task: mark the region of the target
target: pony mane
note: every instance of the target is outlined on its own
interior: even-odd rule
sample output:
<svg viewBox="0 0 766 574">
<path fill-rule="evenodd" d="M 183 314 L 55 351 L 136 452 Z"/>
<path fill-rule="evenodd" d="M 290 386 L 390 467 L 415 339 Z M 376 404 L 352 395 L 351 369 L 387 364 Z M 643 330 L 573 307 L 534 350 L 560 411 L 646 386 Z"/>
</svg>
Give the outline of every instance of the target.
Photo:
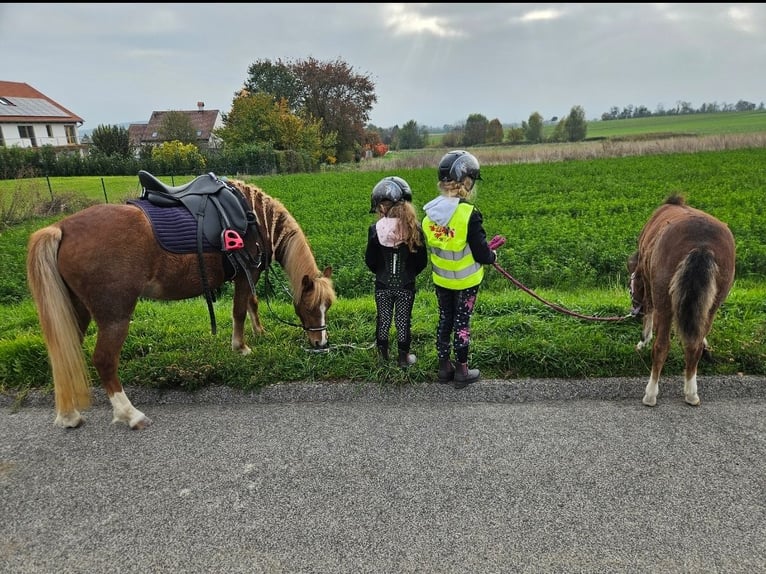
<svg viewBox="0 0 766 574">
<path fill-rule="evenodd" d="M 682 206 L 685 205 L 685 199 L 681 194 L 674 193 L 667 197 L 664 203 L 666 204 Z"/>
<path fill-rule="evenodd" d="M 318 305 L 324 301 L 335 301 L 335 292 L 330 278 L 322 275 L 319 269 L 307 238 L 302 228 L 280 200 L 269 195 L 255 185 L 246 183 L 240 180 L 227 180 L 242 192 L 255 213 L 262 232 L 269 244 L 272 256 L 282 266 L 290 282 L 295 304 L 300 300 L 303 288 L 303 277 L 307 276 L 314 280 L 314 288 L 310 294 L 312 305 Z"/>
</svg>

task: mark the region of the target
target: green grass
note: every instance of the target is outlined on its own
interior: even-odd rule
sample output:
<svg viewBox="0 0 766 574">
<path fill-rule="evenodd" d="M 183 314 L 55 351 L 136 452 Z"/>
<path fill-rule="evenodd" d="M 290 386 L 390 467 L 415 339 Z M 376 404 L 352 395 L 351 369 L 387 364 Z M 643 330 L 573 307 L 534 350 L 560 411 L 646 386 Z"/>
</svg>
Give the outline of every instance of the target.
<svg viewBox="0 0 766 574">
<path fill-rule="evenodd" d="M 646 118 L 632 118 L 619 120 L 593 121 L 588 121 L 587 138 L 613 138 L 634 137 L 642 135 L 653 134 L 715 135 L 766 132 L 766 111 L 754 111 L 752 112 L 725 112 L 705 114 L 692 114 L 672 116 L 657 116 Z"/>
<path fill-rule="evenodd" d="M 704 114 L 692 114 L 611 120 L 587 119 L 587 139 L 605 139 L 638 138 L 649 135 L 655 136 L 670 135 L 709 135 L 740 134 L 766 132 L 766 111 L 754 111 L 750 112 L 724 112 Z M 428 146 L 440 146 L 443 133 L 429 134 Z M 544 125 L 543 137 L 550 137 L 555 130 L 555 122 Z"/>
<path fill-rule="evenodd" d="M 670 192 L 684 192 L 690 204 L 710 212 L 729 223 L 738 245 L 737 281 L 709 336 L 717 362 L 700 366 L 700 377 L 731 373 L 766 374 L 766 209 L 762 200 L 766 182 L 766 148 L 713 152 L 643 156 L 536 164 L 490 165 L 485 168 L 475 204 L 481 209 L 489 235 L 504 234 L 508 241 L 500 251 L 499 265 L 546 300 L 586 316 L 621 317 L 627 314 L 630 305 L 625 266 L 643 223 Z M 261 319 L 268 332 L 258 340 L 248 337 L 254 353 L 243 358 L 230 351 L 230 289 L 215 304 L 219 333 L 213 337 L 203 298 L 177 302 L 140 301 L 122 354 L 121 375 L 125 384 L 192 389 L 217 383 L 250 389 L 286 381 L 346 380 L 387 384 L 416 384 L 432 381 L 437 366 L 433 340 L 438 313 L 428 270 L 420 276 L 413 320 L 413 349 L 419 360 L 407 373 L 378 361 L 373 348 L 375 317 L 371 275 L 362 262 L 367 227 L 374 219 L 368 214 L 370 189 L 387 171 L 353 171 L 248 178 L 282 201 L 306 231 L 320 268 L 332 264 L 338 300 L 329 313 L 330 353 L 309 353 L 303 332 L 277 319 L 295 320 L 291 304 L 285 295 L 273 296 L 260 283 Z M 648 376 L 649 351 L 635 352 L 641 328 L 636 320 L 608 322 L 582 320 L 555 311 L 515 287 L 491 266 L 481 289 L 473 324 L 472 360 L 486 377 L 555 377 Z M 25 269 L 26 240 L 31 232 L 63 215 L 48 214 L 0 229 L 0 389 L 21 393 L 30 388 L 50 389 L 50 373 L 37 319 L 26 288 Z M 433 168 L 398 171 L 412 186 L 417 210 L 436 193 Z M 103 202 L 101 178 L 66 178 L 52 183 L 53 193 L 86 194 Z M 108 178 L 106 185 L 109 199 L 135 194 L 137 178 Z M 668 376 L 681 373 L 681 349 L 674 343 L 665 372 Z M 86 353 L 92 353 L 96 332 L 92 326 L 85 341 Z M 279 267 L 272 278 L 279 282 Z"/>
</svg>

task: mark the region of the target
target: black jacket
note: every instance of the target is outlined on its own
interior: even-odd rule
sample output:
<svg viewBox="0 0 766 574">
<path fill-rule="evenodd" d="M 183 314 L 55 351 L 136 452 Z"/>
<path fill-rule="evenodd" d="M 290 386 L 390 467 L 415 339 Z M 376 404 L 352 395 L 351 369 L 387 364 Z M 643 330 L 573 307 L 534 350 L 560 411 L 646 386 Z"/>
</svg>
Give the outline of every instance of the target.
<svg viewBox="0 0 766 574">
<path fill-rule="evenodd" d="M 401 288 L 415 291 L 416 276 L 424 270 L 428 262 L 428 254 L 422 229 L 420 232 L 422 244 L 416 248 L 416 252 L 410 252 L 406 244 L 401 244 L 395 248 L 387 247 L 380 244 L 376 229 L 376 224 L 372 224 L 369 228 L 367 245 L 365 255 L 365 261 L 368 269 L 376 275 L 375 290 Z"/>
<path fill-rule="evenodd" d="M 492 264 L 496 262 L 497 257 L 488 246 L 488 242 L 485 230 L 483 226 L 483 217 L 480 211 L 475 206 L 469 218 L 467 234 L 467 242 L 470 248 L 475 261 L 481 264 Z"/>
</svg>

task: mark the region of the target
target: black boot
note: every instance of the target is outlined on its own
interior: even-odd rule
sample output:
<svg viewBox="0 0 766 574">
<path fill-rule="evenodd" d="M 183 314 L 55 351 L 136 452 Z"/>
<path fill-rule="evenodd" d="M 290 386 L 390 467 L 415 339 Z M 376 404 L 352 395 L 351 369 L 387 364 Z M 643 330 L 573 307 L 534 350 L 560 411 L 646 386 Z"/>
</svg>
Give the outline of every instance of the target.
<svg viewBox="0 0 766 574">
<path fill-rule="evenodd" d="M 397 363 L 400 368 L 406 369 L 416 362 L 416 355 L 412 354 L 407 351 L 399 350 Z"/>
<path fill-rule="evenodd" d="M 479 369 L 469 369 L 467 363 L 456 363 L 454 376 L 453 387 L 456 389 L 461 389 L 479 380 L 480 376 L 480 372 Z"/>
<path fill-rule="evenodd" d="M 439 383 L 448 383 L 452 381 L 455 374 L 455 367 L 450 359 L 440 359 L 439 364 L 438 375 L 437 373 Z"/>
<path fill-rule="evenodd" d="M 376 344 L 379 356 L 382 360 L 387 361 L 389 358 L 389 346 L 388 341 L 384 341 L 378 340 Z"/>
</svg>

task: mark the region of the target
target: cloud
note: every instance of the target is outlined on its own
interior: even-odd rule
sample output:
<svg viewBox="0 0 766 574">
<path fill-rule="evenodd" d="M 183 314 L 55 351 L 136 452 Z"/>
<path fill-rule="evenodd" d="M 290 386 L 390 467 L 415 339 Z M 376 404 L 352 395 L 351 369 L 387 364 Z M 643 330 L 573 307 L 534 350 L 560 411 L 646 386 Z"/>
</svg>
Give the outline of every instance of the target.
<svg viewBox="0 0 766 574">
<path fill-rule="evenodd" d="M 459 37 L 465 35 L 461 30 L 450 28 L 447 18 L 440 16 L 425 16 L 417 10 L 418 4 L 386 4 L 385 8 L 387 13 L 384 18 L 387 26 L 397 35 L 408 35 L 427 34 L 439 37 Z"/>
</svg>

